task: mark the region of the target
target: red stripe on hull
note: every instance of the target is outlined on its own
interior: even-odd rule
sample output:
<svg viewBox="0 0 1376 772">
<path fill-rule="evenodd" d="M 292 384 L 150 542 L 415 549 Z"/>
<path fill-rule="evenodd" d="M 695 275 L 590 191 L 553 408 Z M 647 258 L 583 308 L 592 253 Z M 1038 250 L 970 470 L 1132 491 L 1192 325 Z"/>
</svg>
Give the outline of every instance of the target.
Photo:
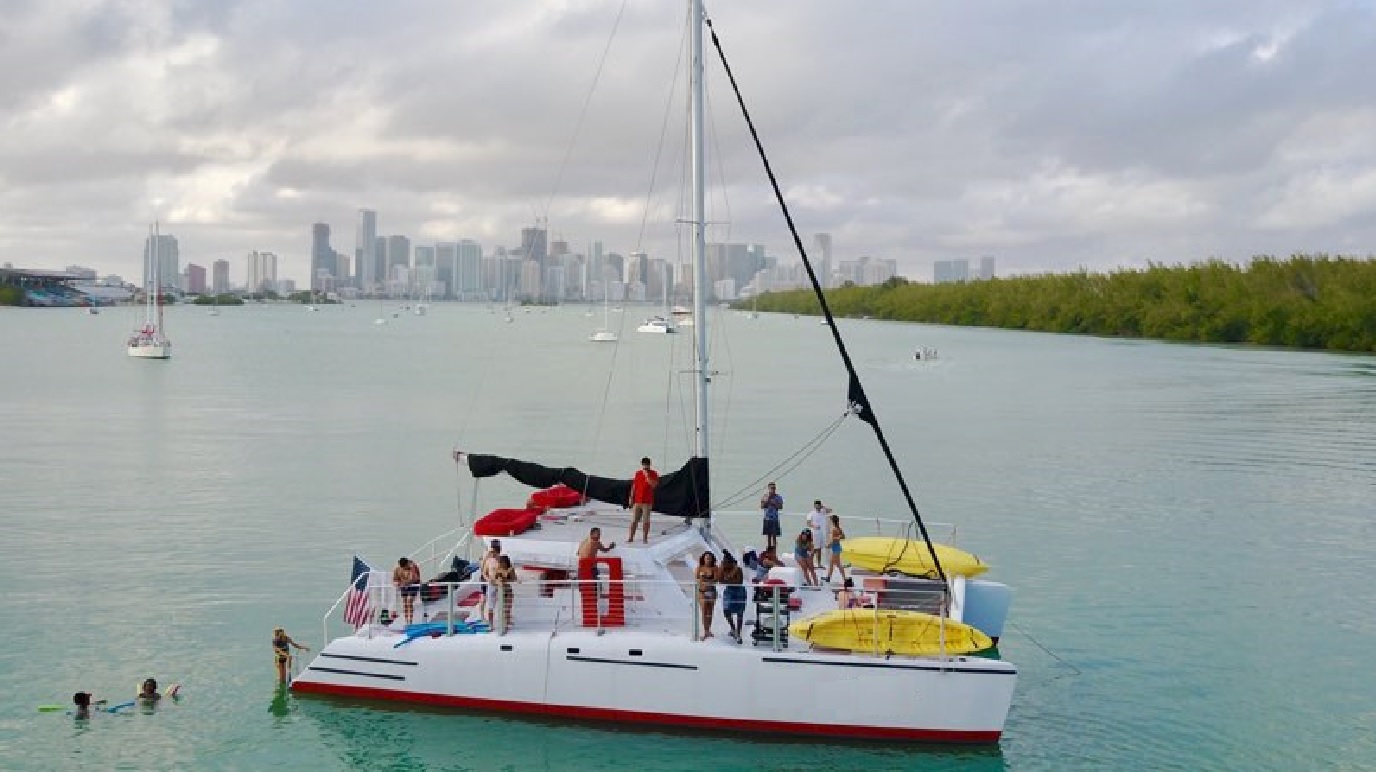
<svg viewBox="0 0 1376 772">
<path fill-rule="evenodd" d="M 737 732 L 769 732 L 812 737 L 827 737 L 972 744 L 990 744 L 998 742 L 1001 732 L 915 729 L 891 727 L 834 725 L 765 720 L 709 717 L 590 707 L 560 705 L 456 696 L 303 681 L 292 682 L 291 689 L 296 692 L 418 703 L 446 707 L 468 708 L 489 711 L 553 716 L 596 721 L 624 721 L 648 724 L 722 730 Z"/>
</svg>

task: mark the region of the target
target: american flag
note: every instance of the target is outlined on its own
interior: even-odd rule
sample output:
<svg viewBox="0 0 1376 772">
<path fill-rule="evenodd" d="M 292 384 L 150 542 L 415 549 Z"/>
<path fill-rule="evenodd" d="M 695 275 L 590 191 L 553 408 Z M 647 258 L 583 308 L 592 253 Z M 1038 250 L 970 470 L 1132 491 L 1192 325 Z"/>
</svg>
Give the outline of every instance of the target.
<svg viewBox="0 0 1376 772">
<path fill-rule="evenodd" d="M 344 618 L 346 622 L 357 628 L 367 623 L 371 614 L 370 602 L 367 590 L 370 567 L 357 556 L 354 556 L 352 572 L 352 586 L 348 593 Z"/>
</svg>

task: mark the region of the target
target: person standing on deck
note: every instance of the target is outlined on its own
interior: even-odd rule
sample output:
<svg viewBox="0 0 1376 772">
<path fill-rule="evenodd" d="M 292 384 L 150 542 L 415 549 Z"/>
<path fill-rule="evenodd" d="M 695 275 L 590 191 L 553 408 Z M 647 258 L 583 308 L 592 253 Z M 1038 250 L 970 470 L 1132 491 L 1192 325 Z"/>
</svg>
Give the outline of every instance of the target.
<svg viewBox="0 0 1376 772">
<path fill-rule="evenodd" d="M 651 458 L 645 457 L 641 459 L 641 467 L 633 477 L 629 503 L 633 511 L 628 542 L 633 544 L 637 524 L 643 516 L 644 521 L 642 534 L 644 543 L 648 545 L 648 536 L 650 528 L 650 518 L 653 507 L 655 490 L 659 481 L 659 473 L 652 468 Z"/>
<path fill-rule="evenodd" d="M 502 550 L 500 540 L 493 538 L 490 543 L 490 547 L 480 565 L 480 575 L 482 582 L 479 613 L 481 618 L 492 625 L 496 598 L 494 576 L 500 565 L 500 559 Z"/>
<path fill-rule="evenodd" d="M 812 557 L 816 568 L 821 568 L 825 565 L 822 556 L 822 550 L 829 545 L 829 516 L 833 510 L 829 507 L 824 506 L 822 500 L 815 500 L 813 509 L 807 516 L 808 526 L 811 531 L 813 548 Z"/>
<path fill-rule="evenodd" d="M 402 600 L 403 616 L 407 625 L 411 624 L 413 620 L 415 599 L 419 593 L 421 577 L 419 567 L 407 557 L 401 557 L 393 573 L 393 582 L 397 589 Z"/>
<path fill-rule="evenodd" d="M 763 516 L 762 529 L 762 535 L 766 537 L 767 549 L 777 548 L 777 538 L 781 535 L 780 513 L 784 504 L 784 498 L 777 492 L 776 483 L 770 482 L 760 501 Z"/>
<path fill-rule="evenodd" d="M 596 581 L 599 574 L 596 562 L 591 564 L 589 571 L 585 574 L 582 569 L 582 559 L 587 558 L 596 558 L 599 553 L 612 551 L 616 546 L 615 542 L 607 546 L 602 544 L 600 537 L 602 532 L 597 526 L 590 529 L 589 536 L 580 543 L 577 549 L 576 555 L 578 559 L 578 578 L 581 582 Z"/>
</svg>

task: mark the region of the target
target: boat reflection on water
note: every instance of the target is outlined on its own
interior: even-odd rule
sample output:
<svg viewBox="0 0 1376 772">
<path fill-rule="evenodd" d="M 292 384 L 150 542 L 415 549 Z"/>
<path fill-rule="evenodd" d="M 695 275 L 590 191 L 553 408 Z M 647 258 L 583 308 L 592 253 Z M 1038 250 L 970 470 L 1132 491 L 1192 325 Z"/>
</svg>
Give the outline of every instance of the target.
<svg viewBox="0 0 1376 772">
<path fill-rule="evenodd" d="M 714 758 L 713 768 L 771 769 L 813 766 L 820 769 L 908 769 L 998 772 L 1007 768 L 999 745 L 899 744 L 831 739 L 810 740 L 796 736 L 728 735 L 680 728 L 619 730 L 605 723 L 485 713 L 400 703 L 314 695 L 290 695 L 286 711 L 308 721 L 318 729 L 321 742 L 337 754 L 340 762 L 350 769 L 562 769 L 623 771 L 630 765 L 639 772 L 677 771 L 696 766 L 689 759 Z"/>
</svg>

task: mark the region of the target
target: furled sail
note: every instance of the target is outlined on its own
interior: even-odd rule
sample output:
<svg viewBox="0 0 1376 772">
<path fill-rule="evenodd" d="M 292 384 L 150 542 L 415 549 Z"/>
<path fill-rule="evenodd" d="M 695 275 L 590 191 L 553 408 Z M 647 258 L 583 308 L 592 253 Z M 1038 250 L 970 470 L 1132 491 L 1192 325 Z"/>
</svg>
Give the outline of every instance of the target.
<svg viewBox="0 0 1376 772">
<path fill-rule="evenodd" d="M 456 459 L 467 464 L 472 475 L 477 478 L 489 477 L 504 473 L 530 487 L 545 488 L 561 483 L 592 499 L 621 506 L 628 504 L 632 480 L 594 476 L 571 467 L 549 467 L 531 462 L 491 455 L 456 452 Z M 661 475 L 655 494 L 654 511 L 669 515 L 690 518 L 704 518 L 710 515 L 708 458 L 692 457 L 677 471 Z"/>
</svg>

